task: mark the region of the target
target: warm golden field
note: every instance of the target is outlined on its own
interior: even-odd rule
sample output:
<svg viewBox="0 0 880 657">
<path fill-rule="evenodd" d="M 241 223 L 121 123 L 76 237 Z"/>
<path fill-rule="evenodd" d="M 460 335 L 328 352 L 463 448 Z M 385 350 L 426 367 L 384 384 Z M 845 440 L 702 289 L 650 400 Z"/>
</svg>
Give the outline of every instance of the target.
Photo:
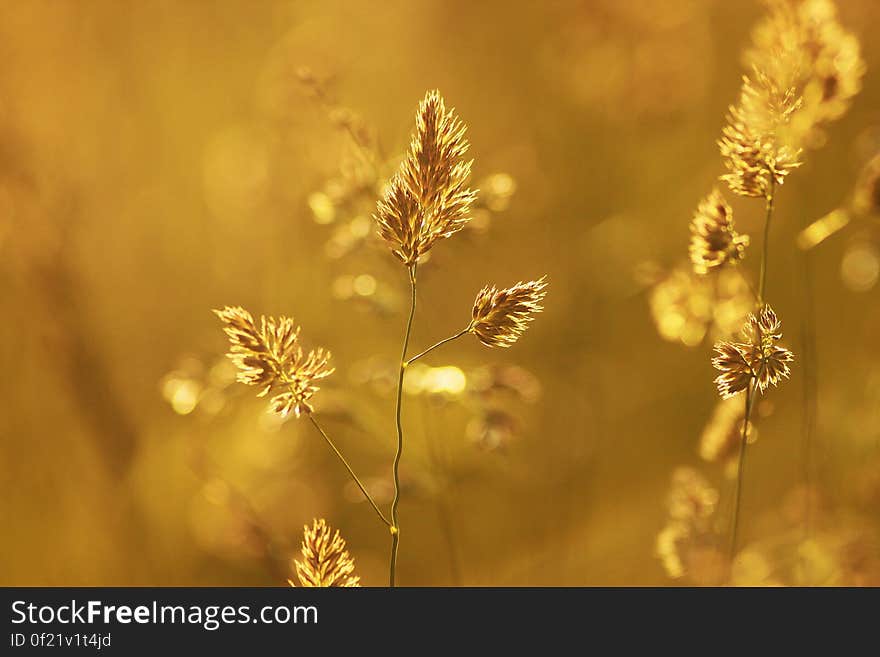
<svg viewBox="0 0 880 657">
<path fill-rule="evenodd" d="M 880 585 L 880 40 L 880 2 L 831 0 L 785 0 L 813 31 L 769 49 L 768 7 L 757 0 L 596 0 L 540 2 L 236 0 L 217 1 L 7 0 L 0 7 L 0 400 L 0 585 L 286 585 L 307 524 L 321 517 L 344 537 L 362 585 L 387 586 L 391 535 L 309 420 L 320 422 L 399 536 L 398 585 Z M 333 360 L 305 370 L 305 383 L 336 367 L 310 399 L 291 397 L 283 418 L 253 389 L 239 383 L 216 310 L 228 306 L 296 321 L 304 351 L 328 348 Z M 791 374 L 760 392 L 761 373 L 745 373 L 735 399 L 719 407 L 713 344 L 732 339 L 760 301 L 771 303 L 782 324 L 780 340 L 765 322 L 760 365 L 790 365 Z M 434 154 L 452 167 L 440 185 L 424 172 L 437 162 L 408 152 L 416 123 L 422 99 L 435 88 L 464 123 L 467 153 Z M 399 522 L 391 522 L 396 392 L 415 261 L 418 265 L 417 307 L 407 357 L 468 327 L 474 330 L 405 368 Z M 729 250 L 689 251 L 691 218 L 715 184 L 736 218 Z M 766 122 L 747 101 L 741 123 L 762 147 L 723 158 L 717 143 L 752 63 Z M 469 325 L 480 288 L 541 280 L 548 284 L 519 291 L 529 330 L 502 313 Z M 451 237 L 400 244 L 409 202 Z M 741 419 L 747 395 L 754 434 L 738 478 Z M 792 81 L 793 95 L 767 92 L 761 76 Z M 768 243 L 764 239 L 766 197 L 774 200 Z M 499 303 L 489 290 L 479 300 L 487 314 Z M 702 206 L 703 219 L 717 222 L 717 203 Z"/>
</svg>

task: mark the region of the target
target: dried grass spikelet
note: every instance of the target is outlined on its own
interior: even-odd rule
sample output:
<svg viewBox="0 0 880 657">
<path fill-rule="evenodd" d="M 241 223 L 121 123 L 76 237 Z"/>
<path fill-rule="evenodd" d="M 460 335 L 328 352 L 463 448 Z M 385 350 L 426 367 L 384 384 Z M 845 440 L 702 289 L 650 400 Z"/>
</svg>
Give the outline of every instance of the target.
<svg viewBox="0 0 880 657">
<path fill-rule="evenodd" d="M 519 338 L 534 318 L 533 315 L 543 310 L 541 303 L 546 295 L 546 275 L 536 281 L 526 283 L 520 282 L 509 288 L 499 289 L 494 286 L 486 286 L 478 293 L 473 306 L 471 323 L 469 328 L 485 346 L 506 348 L 512 346 Z"/>
<path fill-rule="evenodd" d="M 444 101 L 437 90 L 428 92 L 420 104 L 416 118 L 416 126 L 407 155 L 379 202 L 374 216 L 379 226 L 379 234 L 387 243 L 395 256 L 408 266 L 413 266 L 423 254 L 429 251 L 438 239 L 447 238 L 463 228 L 470 218 L 470 207 L 478 192 L 467 187 L 473 162 L 462 160 L 470 144 L 465 137 L 466 127 L 451 109 L 447 110 Z"/>
<path fill-rule="evenodd" d="M 311 528 L 304 526 L 304 535 L 301 549 L 303 561 L 295 560 L 295 568 L 298 579 L 303 587 L 360 587 L 360 577 L 354 575 L 354 562 L 346 548 L 346 543 L 337 530 L 333 532 L 324 519 L 315 519 Z M 292 580 L 287 580 L 291 586 L 296 586 Z"/>
<path fill-rule="evenodd" d="M 789 378 L 790 368 L 788 364 L 794 360 L 793 352 L 776 344 L 781 337 L 781 323 L 770 306 L 766 304 L 756 316 L 752 313 L 743 329 L 744 342 L 718 342 L 714 347 L 717 355 L 712 361 L 713 366 L 722 373 L 714 380 L 722 398 L 729 398 L 747 389 L 754 379 L 757 390 L 762 393 L 771 385 L 775 386 L 784 378 Z"/>
<path fill-rule="evenodd" d="M 750 76 L 744 76 L 739 103 L 730 107 L 722 137 L 718 143 L 723 160 L 728 173 L 721 176 L 734 194 L 751 197 L 766 197 L 772 184 L 783 184 L 785 177 L 800 164 L 801 149 L 791 140 L 791 133 L 788 129 L 792 116 L 802 104 L 802 100 L 793 87 L 785 85 L 756 67 Z"/>
<path fill-rule="evenodd" d="M 839 23 L 836 7 L 832 0 L 768 0 L 768 14 L 756 27 L 753 34 L 753 47 L 746 53 L 746 62 L 761 69 L 779 71 L 785 67 L 803 99 L 803 105 L 794 118 L 792 127 L 795 133 L 807 146 L 819 145 L 822 126 L 841 117 L 848 109 L 854 97 L 860 90 L 865 68 L 857 38 Z"/>
<path fill-rule="evenodd" d="M 308 400 L 319 390 L 316 382 L 332 374 L 335 369 L 329 364 L 331 356 L 330 352 L 320 348 L 305 354 L 299 342 L 300 329 L 291 318 L 261 317 L 259 327 L 249 312 L 240 307 L 228 307 L 213 311 L 221 320 L 230 343 L 230 350 L 227 355 L 238 369 L 237 380 L 242 383 L 259 387 L 258 398 L 273 393 L 270 404 L 273 411 L 284 417 L 292 412 L 296 417 L 314 411 Z"/>
<path fill-rule="evenodd" d="M 749 236 L 739 235 L 734 229 L 733 214 L 732 209 L 718 189 L 713 189 L 708 196 L 700 202 L 691 223 L 691 240 L 689 252 L 694 271 L 699 274 L 704 274 L 727 263 L 735 263 L 744 257 L 745 250 L 749 243 Z"/>
<path fill-rule="evenodd" d="M 803 26 L 804 50 L 810 59 L 811 74 L 803 92 L 806 109 L 813 123 L 819 124 L 840 118 L 848 109 L 854 96 L 860 91 L 862 78 L 865 72 L 865 64 L 861 57 L 860 46 L 857 38 L 841 26 L 837 19 L 836 7 L 831 0 L 806 0 L 799 5 L 799 16 Z"/>
</svg>

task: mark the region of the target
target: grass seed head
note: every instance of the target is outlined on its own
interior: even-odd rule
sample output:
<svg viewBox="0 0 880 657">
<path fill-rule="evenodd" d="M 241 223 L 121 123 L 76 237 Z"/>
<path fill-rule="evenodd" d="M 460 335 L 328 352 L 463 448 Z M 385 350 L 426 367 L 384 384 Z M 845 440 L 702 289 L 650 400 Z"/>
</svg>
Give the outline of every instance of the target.
<svg viewBox="0 0 880 657">
<path fill-rule="evenodd" d="M 468 187 L 472 162 L 462 159 L 470 146 L 465 136 L 466 128 L 453 109 L 447 110 L 443 99 L 437 90 L 428 92 L 419 107 L 416 118 L 416 129 L 412 136 L 408 152 L 398 171 L 391 180 L 378 204 L 374 217 L 378 223 L 380 235 L 398 259 L 410 267 L 416 264 L 421 256 L 429 251 L 437 240 L 449 237 L 463 228 L 470 219 L 470 208 L 478 193 Z"/>
<path fill-rule="evenodd" d="M 534 314 L 543 311 L 541 303 L 546 296 L 546 276 L 527 283 L 520 282 L 510 288 L 498 289 L 493 286 L 486 286 L 478 294 L 473 305 L 471 330 L 483 344 L 489 347 L 509 347 L 516 342 L 534 318 Z"/>
<path fill-rule="evenodd" d="M 316 382 L 332 374 L 335 369 L 330 365 L 331 353 L 321 348 L 304 353 L 299 339 L 300 329 L 290 317 L 261 317 L 258 326 L 251 314 L 242 307 L 228 307 L 214 311 L 224 324 L 224 330 L 230 342 L 230 349 L 227 355 L 237 368 L 237 380 L 242 383 L 259 387 L 258 397 L 274 394 L 270 401 L 271 410 L 285 417 L 292 412 L 296 417 L 314 411 L 308 400 L 319 390 Z"/>
<path fill-rule="evenodd" d="M 699 205 L 690 225 L 691 233 L 691 240 L 689 252 L 694 271 L 699 274 L 705 274 L 728 263 L 735 263 L 744 257 L 745 250 L 749 243 L 749 237 L 735 232 L 732 209 L 718 190 L 714 189 Z"/>
<path fill-rule="evenodd" d="M 302 587 L 360 587 L 360 577 L 354 575 L 354 562 L 346 548 L 346 543 L 337 530 L 335 532 L 329 527 L 324 519 L 315 519 L 311 528 L 305 525 L 301 551 L 303 561 L 295 560 L 294 564 L 297 577 Z M 296 586 L 293 581 L 289 580 L 290 586 Z"/>
</svg>

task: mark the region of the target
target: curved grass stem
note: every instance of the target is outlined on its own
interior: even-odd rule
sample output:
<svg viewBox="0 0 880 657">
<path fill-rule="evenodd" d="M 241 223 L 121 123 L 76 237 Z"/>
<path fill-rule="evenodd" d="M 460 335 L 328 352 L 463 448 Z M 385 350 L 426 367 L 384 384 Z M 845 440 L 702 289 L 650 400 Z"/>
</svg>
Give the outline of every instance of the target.
<svg viewBox="0 0 880 657">
<path fill-rule="evenodd" d="M 472 325 L 467 325 L 469 326 L 459 332 L 436 343 L 405 362 L 407 367 L 419 359 L 425 356 L 429 353 L 443 345 L 453 341 L 469 333 L 472 329 Z"/>
<path fill-rule="evenodd" d="M 758 295 L 758 301 L 760 307 L 765 303 L 767 266 L 769 247 L 769 236 L 771 220 L 774 206 L 775 182 L 771 177 L 770 186 L 766 198 L 766 208 L 763 237 L 762 254 L 760 269 Z"/>
<path fill-rule="evenodd" d="M 394 495 L 391 510 L 391 523 L 390 527 L 392 538 L 389 581 L 391 587 L 395 587 L 397 561 L 400 537 L 400 530 L 398 518 L 398 509 L 400 498 L 399 466 L 403 451 L 404 442 L 401 415 L 403 386 L 405 373 L 408 362 L 406 358 L 416 306 L 416 297 L 417 263 L 409 267 L 409 276 L 411 291 L 411 304 L 403 343 L 398 380 L 396 402 L 397 447 L 393 465 Z"/>
<path fill-rule="evenodd" d="M 345 467 L 354 482 L 375 511 L 383 523 L 390 528 L 392 525 L 382 512 L 372 497 L 368 492 L 347 461 L 331 439 L 314 417 L 312 413 L 308 413 L 307 416 L 313 425 L 319 432 Z"/>
<path fill-rule="evenodd" d="M 746 390 L 745 407 L 741 443 L 739 452 L 732 524 L 730 536 L 729 559 L 731 570 L 735 558 L 740 509 L 741 494 L 745 455 L 751 415 L 754 402 L 754 396 L 758 392 L 756 380 L 754 384 L 750 384 Z M 762 256 L 760 264 L 759 285 L 757 293 L 757 304 L 759 309 L 765 305 L 766 285 L 770 227 L 774 205 L 775 181 L 771 176 L 769 188 L 765 197 L 766 207 L 763 235 Z"/>
<path fill-rule="evenodd" d="M 737 474 L 735 486 L 735 494 L 732 526 L 730 534 L 729 558 L 730 567 L 732 568 L 736 552 L 742 484 L 744 469 L 744 464 L 754 392 L 754 388 L 751 384 L 746 390 L 746 408 L 744 416 L 738 459 Z"/>
</svg>

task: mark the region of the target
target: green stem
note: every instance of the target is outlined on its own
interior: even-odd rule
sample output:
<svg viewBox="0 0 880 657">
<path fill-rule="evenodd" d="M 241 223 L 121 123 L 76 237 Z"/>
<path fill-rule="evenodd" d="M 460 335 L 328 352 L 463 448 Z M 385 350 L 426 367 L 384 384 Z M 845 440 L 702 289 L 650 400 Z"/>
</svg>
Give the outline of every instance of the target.
<svg viewBox="0 0 880 657">
<path fill-rule="evenodd" d="M 401 460 L 403 449 L 403 432 L 401 418 L 402 396 L 405 371 L 408 364 L 406 358 L 416 306 L 416 284 L 417 262 L 409 267 L 409 275 L 411 290 L 411 303 L 402 350 L 398 380 L 396 403 L 397 448 L 393 464 L 394 494 L 391 510 L 392 523 L 390 527 L 392 535 L 392 540 L 390 564 L 390 588 L 395 586 L 397 560 L 400 537 L 400 529 L 398 519 L 398 508 L 400 497 L 399 465 Z"/>
<path fill-rule="evenodd" d="M 311 413 L 307 413 L 307 416 L 313 425 L 319 432 L 348 471 L 352 479 L 386 526 L 391 527 L 393 526 L 387 519 L 355 473 L 347 461 L 328 435 L 319 424 Z"/>
<path fill-rule="evenodd" d="M 419 359 L 425 356 L 432 351 L 445 344 L 453 341 L 469 333 L 472 329 L 472 325 L 470 325 L 459 332 L 436 343 L 415 356 L 405 361 L 407 367 Z"/>
</svg>

